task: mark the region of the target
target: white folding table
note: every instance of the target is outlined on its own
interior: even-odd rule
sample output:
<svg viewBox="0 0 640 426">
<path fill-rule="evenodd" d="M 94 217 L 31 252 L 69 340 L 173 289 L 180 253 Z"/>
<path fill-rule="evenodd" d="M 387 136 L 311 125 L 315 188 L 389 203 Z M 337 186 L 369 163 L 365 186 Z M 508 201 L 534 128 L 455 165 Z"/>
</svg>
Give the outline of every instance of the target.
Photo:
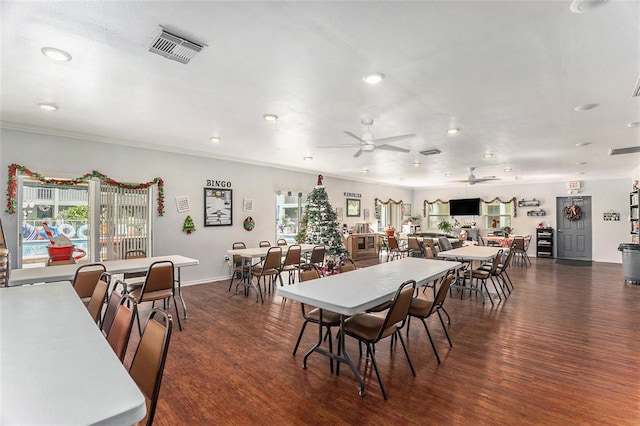
<svg viewBox="0 0 640 426">
<path fill-rule="evenodd" d="M 407 257 L 399 260 L 383 263 L 349 272 L 329 276 L 314 280 L 302 282 L 278 288 L 278 294 L 282 297 L 320 308 L 320 324 L 322 320 L 322 310 L 328 310 L 341 314 L 341 329 L 345 317 L 363 312 L 384 302 L 391 300 L 398 288 L 403 282 L 413 279 L 419 285 L 424 285 L 444 275 L 450 270 L 461 268 L 460 262 L 442 261 L 428 259 Z M 303 363 L 303 368 L 307 367 L 307 359 L 315 351 L 341 362 L 346 362 L 351 368 L 360 384 L 360 395 L 364 396 L 365 392 L 363 379 L 348 355 L 343 341 L 339 344 L 343 351 L 343 357 L 320 348 L 322 340 L 322 327 L 319 325 L 319 340 L 306 354 Z M 345 333 L 340 333 L 342 340 Z"/>
<path fill-rule="evenodd" d="M 0 424 L 7 425 L 99 424 L 104 425 L 131 425 L 144 418 L 146 411 L 145 398 L 109 345 L 69 282 L 58 282 L 45 285 L 0 288 Z"/>
<path fill-rule="evenodd" d="M 147 271 L 150 265 L 155 262 L 168 260 L 172 261 L 176 270 L 176 280 L 178 287 L 178 294 L 183 307 L 184 318 L 187 318 L 187 312 L 186 305 L 181 292 L 181 277 L 180 272 L 182 267 L 194 266 L 199 264 L 198 260 L 179 255 L 168 255 L 166 256 L 159 256 L 121 260 L 106 261 L 101 263 L 106 267 L 107 272 L 111 274 L 118 274 L 128 272 L 140 272 Z M 11 271 L 9 279 L 9 286 L 17 286 L 42 282 L 69 281 L 73 280 L 76 270 L 83 264 L 71 264 L 69 265 L 50 266 L 31 268 L 16 269 Z"/>
</svg>

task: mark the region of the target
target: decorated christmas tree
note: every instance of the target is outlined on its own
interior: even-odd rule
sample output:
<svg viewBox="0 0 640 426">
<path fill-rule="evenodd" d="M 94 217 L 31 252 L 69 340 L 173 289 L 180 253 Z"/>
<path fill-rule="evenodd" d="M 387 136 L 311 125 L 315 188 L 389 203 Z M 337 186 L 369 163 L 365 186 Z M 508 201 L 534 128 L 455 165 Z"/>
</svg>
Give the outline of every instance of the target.
<svg viewBox="0 0 640 426">
<path fill-rule="evenodd" d="M 305 243 L 322 245 L 326 247 L 327 254 L 337 256 L 349 254 L 344 246 L 337 216 L 328 199 L 328 196 L 322 183 L 322 175 L 319 175 L 317 185 L 308 196 L 308 203 L 305 214 L 306 219 L 306 236 L 304 240 Z M 299 235 L 303 235 L 304 220 L 302 221 Z"/>
<path fill-rule="evenodd" d="M 183 228 L 182 230 L 188 234 L 193 233 L 191 232 L 195 231 L 195 227 L 192 218 L 189 216 L 187 216 L 183 224 Z"/>
</svg>

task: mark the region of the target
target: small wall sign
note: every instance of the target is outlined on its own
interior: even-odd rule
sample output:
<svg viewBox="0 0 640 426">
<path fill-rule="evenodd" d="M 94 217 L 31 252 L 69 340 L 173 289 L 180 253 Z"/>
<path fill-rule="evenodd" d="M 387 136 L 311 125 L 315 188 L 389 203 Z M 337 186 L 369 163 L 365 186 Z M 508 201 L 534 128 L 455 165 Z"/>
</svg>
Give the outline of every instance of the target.
<svg viewBox="0 0 640 426">
<path fill-rule="evenodd" d="M 618 212 L 604 212 L 603 215 L 603 220 L 606 221 L 619 221 L 620 219 L 620 213 Z"/>
<path fill-rule="evenodd" d="M 362 198 L 362 195 L 359 193 L 344 192 L 344 197 L 357 198 Z"/>
</svg>

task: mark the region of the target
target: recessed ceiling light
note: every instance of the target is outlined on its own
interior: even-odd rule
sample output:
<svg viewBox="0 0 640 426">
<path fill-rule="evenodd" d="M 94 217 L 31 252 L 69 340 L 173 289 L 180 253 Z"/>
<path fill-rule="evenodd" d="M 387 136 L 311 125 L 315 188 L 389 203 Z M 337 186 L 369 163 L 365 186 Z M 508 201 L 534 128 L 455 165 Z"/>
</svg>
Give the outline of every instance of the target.
<svg viewBox="0 0 640 426">
<path fill-rule="evenodd" d="M 457 128 L 452 128 L 448 130 L 447 129 L 447 133 L 451 135 L 456 134 L 461 130 Z"/>
<path fill-rule="evenodd" d="M 72 58 L 70 54 L 62 50 L 56 48 L 50 47 L 43 47 L 41 50 L 42 53 L 49 58 L 56 61 L 65 62 L 71 61 Z"/>
<path fill-rule="evenodd" d="M 311 156 L 307 156 L 303 157 L 304 162 L 305 161 L 309 161 L 313 160 L 313 157 Z"/>
<path fill-rule="evenodd" d="M 49 111 L 55 111 L 59 108 L 56 105 L 52 104 L 43 103 L 39 103 L 38 105 L 42 110 Z"/>
<path fill-rule="evenodd" d="M 495 155 L 491 153 L 486 153 L 482 156 L 485 158 L 491 158 Z"/>
<path fill-rule="evenodd" d="M 504 171 L 507 172 L 511 172 L 512 170 L 512 168 L 508 167 L 504 168 Z"/>
<path fill-rule="evenodd" d="M 414 167 L 419 167 L 421 164 L 421 162 L 416 160 L 417 161 L 415 161 L 412 163 Z"/>
<path fill-rule="evenodd" d="M 581 143 L 576 143 L 575 146 L 580 147 L 587 146 L 591 144 L 591 142 L 579 142 Z"/>
<path fill-rule="evenodd" d="M 217 143 L 221 142 L 221 138 L 219 137 L 210 137 L 210 141 L 213 143 Z"/>
<path fill-rule="evenodd" d="M 447 172 L 446 171 L 445 176 L 448 177 L 452 176 L 452 173 L 451 172 Z"/>
<path fill-rule="evenodd" d="M 580 112 L 590 110 L 595 108 L 599 105 L 595 103 L 591 103 L 589 104 L 585 104 L 575 107 L 574 110 Z"/>
<path fill-rule="evenodd" d="M 384 78 L 384 75 L 380 73 L 375 73 L 367 75 L 366 75 L 362 78 L 366 83 L 371 84 L 377 84 L 381 82 Z"/>
<path fill-rule="evenodd" d="M 362 173 L 366 174 L 369 173 L 369 169 L 367 168 L 363 168 L 362 171 Z"/>
<path fill-rule="evenodd" d="M 274 122 L 278 120 L 278 116 L 273 114 L 266 114 L 262 117 L 267 121 Z"/>
<path fill-rule="evenodd" d="M 602 6 L 608 2 L 608 0 L 574 0 L 570 6 L 570 10 L 574 13 L 583 13 L 588 12 Z"/>
<path fill-rule="evenodd" d="M 582 161 L 584 162 L 577 162 L 574 164 L 579 165 L 585 165 L 588 163 L 586 162 Z"/>
<path fill-rule="evenodd" d="M 635 127 L 640 127 L 640 122 L 630 122 L 632 123 L 628 123 L 628 127 L 630 128 Z"/>
<path fill-rule="evenodd" d="M 514 179 L 516 180 L 520 180 L 523 178 L 520 176 L 515 176 Z"/>
</svg>

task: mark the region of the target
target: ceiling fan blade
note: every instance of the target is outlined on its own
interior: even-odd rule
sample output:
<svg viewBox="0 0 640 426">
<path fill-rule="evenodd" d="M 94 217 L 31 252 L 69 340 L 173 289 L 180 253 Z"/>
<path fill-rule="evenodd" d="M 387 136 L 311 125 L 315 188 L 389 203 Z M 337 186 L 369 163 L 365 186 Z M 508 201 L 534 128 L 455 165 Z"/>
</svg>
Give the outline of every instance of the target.
<svg viewBox="0 0 640 426">
<path fill-rule="evenodd" d="M 363 143 L 366 143 L 366 141 L 365 141 L 358 136 L 348 131 L 345 131 L 344 133 L 354 138 Z"/>
<path fill-rule="evenodd" d="M 362 145 L 358 143 L 354 143 L 352 144 L 347 144 L 331 145 L 317 146 L 317 148 L 348 148 L 359 147 Z"/>
<path fill-rule="evenodd" d="M 405 152 L 410 152 L 410 150 L 405 148 L 402 148 L 390 145 L 382 144 L 384 145 L 376 145 L 376 149 L 388 150 L 392 151 Z"/>
<path fill-rule="evenodd" d="M 500 178 L 493 177 L 491 178 L 478 178 L 474 180 L 475 183 L 488 182 L 488 181 L 501 180 Z"/>
<path fill-rule="evenodd" d="M 356 158 L 360 156 L 363 152 L 363 150 L 361 149 L 359 150 L 355 153 L 353 157 L 357 157 Z"/>
<path fill-rule="evenodd" d="M 640 151 L 640 146 L 637 146 L 633 147 L 609 149 L 608 155 L 617 155 L 626 154 L 639 153 Z"/>
<path fill-rule="evenodd" d="M 382 142 L 386 143 L 414 137 L 416 135 L 414 134 L 404 134 L 406 135 L 401 135 L 383 138 L 375 139 L 371 142 L 379 143 Z"/>
</svg>

